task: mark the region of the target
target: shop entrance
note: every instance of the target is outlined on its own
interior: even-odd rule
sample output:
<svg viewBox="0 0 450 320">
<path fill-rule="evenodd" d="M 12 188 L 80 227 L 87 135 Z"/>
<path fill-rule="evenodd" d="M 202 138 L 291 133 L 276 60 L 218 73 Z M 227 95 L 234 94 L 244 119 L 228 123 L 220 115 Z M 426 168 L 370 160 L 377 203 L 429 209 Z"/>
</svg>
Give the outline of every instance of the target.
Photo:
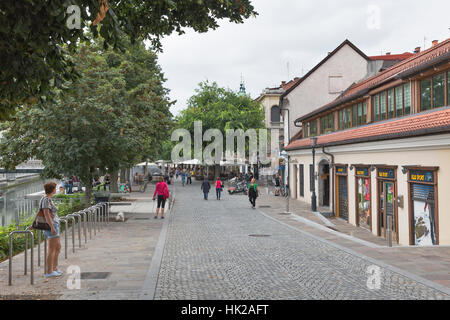
<svg viewBox="0 0 450 320">
<path fill-rule="evenodd" d="M 336 183 L 337 207 L 336 205 L 337 211 L 337 216 L 347 221 L 348 221 L 348 185 L 347 170 L 347 166 L 342 166 L 336 165 Z"/>
<path fill-rule="evenodd" d="M 356 219 L 357 225 L 361 227 L 366 229 L 371 230 L 372 226 L 371 203 L 371 183 L 369 167 L 356 167 L 355 175 L 356 187 Z"/>
<path fill-rule="evenodd" d="M 436 205 L 437 189 L 437 169 L 425 170 L 415 169 L 410 169 L 409 172 L 408 179 L 410 191 L 410 223 L 411 227 L 410 244 L 419 246 L 434 245 L 439 245 L 438 232 L 438 218 Z"/>
<path fill-rule="evenodd" d="M 320 206 L 329 207 L 330 205 L 330 167 L 327 161 L 325 160 L 324 160 L 320 162 L 319 167 L 319 173 L 320 177 L 319 184 L 319 204 Z"/>
<path fill-rule="evenodd" d="M 398 243 L 398 223 L 396 199 L 397 190 L 396 181 L 396 170 L 392 168 L 381 168 L 377 170 L 378 186 L 378 235 L 386 239 L 387 229 L 387 220 L 388 216 L 392 216 L 392 223 L 391 227 L 392 239 Z"/>
</svg>

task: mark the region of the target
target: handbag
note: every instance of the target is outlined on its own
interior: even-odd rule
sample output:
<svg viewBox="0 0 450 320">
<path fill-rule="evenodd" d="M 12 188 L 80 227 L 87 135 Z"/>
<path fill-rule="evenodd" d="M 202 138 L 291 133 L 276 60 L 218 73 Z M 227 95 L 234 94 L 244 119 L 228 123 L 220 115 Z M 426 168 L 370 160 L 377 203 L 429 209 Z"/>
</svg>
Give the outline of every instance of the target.
<svg viewBox="0 0 450 320">
<path fill-rule="evenodd" d="M 31 228 L 35 230 L 51 230 L 51 228 L 49 224 L 46 221 L 43 209 L 41 208 L 42 202 L 42 198 L 39 205 L 39 209 L 34 220 L 32 225 Z"/>
</svg>

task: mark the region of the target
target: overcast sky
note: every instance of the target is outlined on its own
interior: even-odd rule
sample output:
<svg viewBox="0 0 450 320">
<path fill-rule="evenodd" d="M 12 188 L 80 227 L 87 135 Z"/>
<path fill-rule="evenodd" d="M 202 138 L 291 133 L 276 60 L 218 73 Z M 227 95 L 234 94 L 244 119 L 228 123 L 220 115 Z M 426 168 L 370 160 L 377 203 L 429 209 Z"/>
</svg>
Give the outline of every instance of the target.
<svg viewBox="0 0 450 320">
<path fill-rule="evenodd" d="M 224 20 L 220 22 L 220 28 L 203 34 L 195 33 L 189 30 L 183 36 L 173 35 L 162 40 L 164 52 L 159 55 L 159 62 L 167 79 L 165 86 L 171 90 L 170 98 L 178 102 L 171 109 L 175 115 L 186 106 L 187 99 L 192 96 L 199 82 L 206 80 L 215 81 L 221 86 L 238 90 L 242 73 L 247 91 L 255 99 L 264 88 L 278 86 L 282 81 L 302 76 L 312 68 L 347 38 L 368 55 L 379 55 L 387 52 L 396 53 L 411 52 L 418 46 L 422 47 L 429 48 L 433 39 L 441 41 L 450 38 L 450 1 L 446 0 L 319 0 L 253 0 L 252 2 L 259 15 L 255 18 L 250 18 L 243 24 L 234 24 Z"/>
</svg>

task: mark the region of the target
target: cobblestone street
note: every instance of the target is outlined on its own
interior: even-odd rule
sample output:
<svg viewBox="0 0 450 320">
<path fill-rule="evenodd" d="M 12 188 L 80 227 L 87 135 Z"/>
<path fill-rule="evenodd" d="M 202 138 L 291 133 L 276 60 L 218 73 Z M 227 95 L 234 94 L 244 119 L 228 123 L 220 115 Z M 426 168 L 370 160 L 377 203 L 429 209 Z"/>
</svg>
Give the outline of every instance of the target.
<svg viewBox="0 0 450 320">
<path fill-rule="evenodd" d="M 257 209 L 252 210 L 246 196 L 224 194 L 222 201 L 217 201 L 214 193 L 210 192 L 210 200 L 204 201 L 198 182 L 186 187 L 177 186 L 177 198 L 172 213 L 169 217 L 167 233 L 154 299 L 161 299 L 290 299 L 449 299 L 447 294 L 435 288 L 431 288 L 418 279 L 412 279 L 391 270 L 381 264 L 380 289 L 369 289 L 367 284 L 370 276 L 367 269 L 374 264 L 374 260 L 329 243 L 300 230 L 295 230 L 269 217 Z"/>
</svg>

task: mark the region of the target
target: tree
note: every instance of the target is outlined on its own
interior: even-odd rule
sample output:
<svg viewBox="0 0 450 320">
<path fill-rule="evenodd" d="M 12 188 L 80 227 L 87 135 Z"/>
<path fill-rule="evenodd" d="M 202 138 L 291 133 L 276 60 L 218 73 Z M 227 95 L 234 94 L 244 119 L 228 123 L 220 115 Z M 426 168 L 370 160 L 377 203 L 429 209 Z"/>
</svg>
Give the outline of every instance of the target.
<svg viewBox="0 0 450 320">
<path fill-rule="evenodd" d="M 52 97 L 53 88 L 63 89 L 65 81 L 74 80 L 78 75 L 69 54 L 77 50 L 78 43 L 89 41 L 84 34 L 88 27 L 94 36 L 101 35 L 106 50 L 109 46 L 123 50 L 123 32 L 134 42 L 138 40 L 149 40 L 155 49 L 161 49 L 160 38 L 176 31 L 179 35 L 184 33 L 184 28 L 192 28 L 199 33 L 218 28 L 217 20 L 226 18 L 235 23 L 240 23 L 256 13 L 249 0 L 151 0 L 123 1 L 101 0 L 27 0 L 17 1 L 0 1 L 0 119 L 5 119 L 21 105 L 43 103 Z M 80 15 L 80 27 L 70 23 L 77 17 L 77 8 L 72 11 L 68 10 L 71 5 L 76 5 Z"/>
<path fill-rule="evenodd" d="M 199 88 L 196 89 L 196 94 L 189 98 L 187 109 L 183 110 L 176 119 L 177 127 L 185 129 L 190 132 L 192 137 L 194 136 L 194 121 L 202 121 L 203 132 L 209 129 L 218 129 L 225 138 L 227 130 L 236 130 L 240 129 L 246 131 L 249 129 L 264 129 L 264 113 L 260 104 L 252 99 L 247 95 L 240 95 L 230 89 L 220 88 L 216 82 L 210 83 L 206 81 L 199 84 Z M 203 141 L 203 149 L 208 143 Z M 248 141 L 246 148 L 248 152 Z"/>
<path fill-rule="evenodd" d="M 110 51 L 99 54 L 102 48 L 101 41 L 84 44 L 72 57 L 75 67 L 82 76 L 74 82 L 66 83 L 68 90 L 57 92 L 55 104 L 24 106 L 8 121 L 2 124 L 3 138 L 0 144 L 1 165 L 9 169 L 31 157 L 40 158 L 45 166 L 44 177 L 58 177 L 62 174 L 78 175 L 87 189 L 86 202 L 90 198 L 92 177 L 98 168 L 104 172 L 108 170 L 117 177 L 117 171 L 122 168 L 127 168 L 149 154 L 154 141 L 164 136 L 164 129 L 170 122 L 171 116 L 169 110 L 171 104 L 166 96 L 168 91 L 162 87 L 164 79 L 154 53 L 146 49 L 142 43 L 131 46 L 122 56 Z M 112 176 L 112 182 L 118 181 Z"/>
</svg>

